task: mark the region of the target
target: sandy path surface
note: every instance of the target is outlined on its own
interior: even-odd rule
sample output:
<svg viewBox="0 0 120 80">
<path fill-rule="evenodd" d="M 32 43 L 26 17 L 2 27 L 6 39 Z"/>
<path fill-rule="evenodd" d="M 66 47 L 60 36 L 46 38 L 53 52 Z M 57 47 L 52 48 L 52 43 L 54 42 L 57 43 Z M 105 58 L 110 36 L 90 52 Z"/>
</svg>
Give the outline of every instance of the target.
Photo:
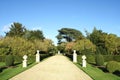
<svg viewBox="0 0 120 80">
<path fill-rule="evenodd" d="M 11 80 L 92 80 L 91 78 L 76 66 L 64 56 L 60 55 L 55 55 L 57 56 L 53 56 L 49 58 L 42 62 L 40 62 L 40 63 L 25 71 L 10 79 Z"/>
</svg>

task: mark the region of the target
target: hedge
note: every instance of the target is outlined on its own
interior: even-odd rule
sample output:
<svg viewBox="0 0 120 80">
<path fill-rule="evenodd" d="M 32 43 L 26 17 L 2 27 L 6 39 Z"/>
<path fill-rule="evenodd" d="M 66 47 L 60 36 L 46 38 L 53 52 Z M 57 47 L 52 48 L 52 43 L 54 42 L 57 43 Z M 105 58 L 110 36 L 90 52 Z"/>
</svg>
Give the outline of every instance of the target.
<svg viewBox="0 0 120 80">
<path fill-rule="evenodd" d="M 14 55 L 14 59 L 15 63 L 22 63 L 23 57 L 22 59 L 23 56 L 18 55 Z M 44 60 L 43 59 L 48 57 L 53 55 L 51 54 L 40 54 L 40 60 Z M 28 56 L 28 61 L 31 62 L 35 62 L 35 55 L 31 55 L 33 56 Z M 6 55 L 4 56 L 0 56 L 0 62 L 5 62 Z"/>
<path fill-rule="evenodd" d="M 116 71 L 120 71 L 120 63 L 116 61 L 109 61 L 106 66 L 107 70 L 111 73 L 115 72 Z"/>
<path fill-rule="evenodd" d="M 104 59 L 104 62 L 112 61 L 116 61 L 120 62 L 120 55 L 102 55 Z M 96 55 L 92 54 L 86 55 L 87 58 L 86 59 L 88 63 L 96 64 L 95 59 Z M 82 57 L 81 59 L 82 55 L 77 55 L 78 62 L 81 63 L 82 61 Z M 73 55 L 71 54 L 66 54 L 66 56 L 70 58 L 72 61 L 73 59 Z"/>
</svg>

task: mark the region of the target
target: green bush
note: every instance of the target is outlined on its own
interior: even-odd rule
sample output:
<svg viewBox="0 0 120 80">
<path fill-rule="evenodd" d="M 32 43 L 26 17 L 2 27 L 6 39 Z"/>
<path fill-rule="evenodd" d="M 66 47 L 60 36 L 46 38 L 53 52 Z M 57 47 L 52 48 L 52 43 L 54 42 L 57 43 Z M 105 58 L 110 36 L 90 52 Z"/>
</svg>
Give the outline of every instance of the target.
<svg viewBox="0 0 120 80">
<path fill-rule="evenodd" d="M 6 56 L 5 61 L 6 66 L 9 66 L 7 67 L 12 66 L 14 65 L 14 59 L 13 55 L 10 54 Z"/>
<path fill-rule="evenodd" d="M 114 61 L 116 61 L 120 62 L 120 55 L 114 55 L 113 57 Z"/>
<path fill-rule="evenodd" d="M 77 55 L 77 61 L 78 63 L 82 63 L 82 55 Z"/>
<path fill-rule="evenodd" d="M 0 62 L 5 62 L 5 56 L 0 56 Z"/>
<path fill-rule="evenodd" d="M 111 73 L 116 72 L 114 71 L 120 70 L 119 67 L 120 69 L 120 63 L 119 63 L 116 61 L 109 61 L 106 66 L 107 70 Z"/>
<path fill-rule="evenodd" d="M 14 56 L 14 62 L 17 63 L 22 63 L 23 58 L 21 57 L 23 56 L 15 55 Z"/>
<path fill-rule="evenodd" d="M 86 55 L 87 58 L 86 59 L 88 63 L 96 64 L 95 63 L 95 55 Z"/>
<path fill-rule="evenodd" d="M 95 59 L 97 67 L 98 66 L 102 66 L 104 63 L 104 59 L 102 55 L 101 54 L 97 54 L 99 55 L 96 55 L 96 59 Z"/>
<path fill-rule="evenodd" d="M 104 59 L 105 62 L 112 61 L 113 61 L 113 55 L 103 55 Z"/>
</svg>

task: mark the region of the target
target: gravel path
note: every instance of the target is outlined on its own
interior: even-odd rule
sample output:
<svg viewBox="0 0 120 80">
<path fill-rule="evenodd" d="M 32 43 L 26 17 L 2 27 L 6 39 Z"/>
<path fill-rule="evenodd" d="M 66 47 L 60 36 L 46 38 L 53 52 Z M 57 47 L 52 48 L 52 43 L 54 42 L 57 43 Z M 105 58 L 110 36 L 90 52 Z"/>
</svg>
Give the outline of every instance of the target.
<svg viewBox="0 0 120 80">
<path fill-rule="evenodd" d="M 10 79 L 11 80 L 93 80 L 90 77 L 81 70 L 75 65 L 64 56 L 60 55 L 55 55 L 57 56 L 53 56 L 40 63 L 25 71 Z"/>
</svg>

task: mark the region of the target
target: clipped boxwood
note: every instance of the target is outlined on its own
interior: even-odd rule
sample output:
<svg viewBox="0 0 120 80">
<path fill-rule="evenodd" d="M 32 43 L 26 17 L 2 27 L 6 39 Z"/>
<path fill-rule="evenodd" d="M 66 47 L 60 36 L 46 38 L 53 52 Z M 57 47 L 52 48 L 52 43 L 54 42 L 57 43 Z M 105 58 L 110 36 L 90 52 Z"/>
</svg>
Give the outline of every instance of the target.
<svg viewBox="0 0 120 80">
<path fill-rule="evenodd" d="M 120 63 L 116 61 L 109 61 L 106 66 L 107 70 L 111 73 L 116 72 L 114 71 L 120 70 L 119 67 L 120 69 Z"/>
<path fill-rule="evenodd" d="M 104 64 L 104 59 L 102 55 L 101 54 L 97 54 L 99 55 L 96 55 L 95 62 L 96 60 L 96 65 L 99 66 L 103 66 Z"/>
<path fill-rule="evenodd" d="M 13 55 L 10 54 L 6 56 L 5 61 L 6 66 L 8 66 L 9 67 L 14 65 L 14 59 Z"/>
</svg>

